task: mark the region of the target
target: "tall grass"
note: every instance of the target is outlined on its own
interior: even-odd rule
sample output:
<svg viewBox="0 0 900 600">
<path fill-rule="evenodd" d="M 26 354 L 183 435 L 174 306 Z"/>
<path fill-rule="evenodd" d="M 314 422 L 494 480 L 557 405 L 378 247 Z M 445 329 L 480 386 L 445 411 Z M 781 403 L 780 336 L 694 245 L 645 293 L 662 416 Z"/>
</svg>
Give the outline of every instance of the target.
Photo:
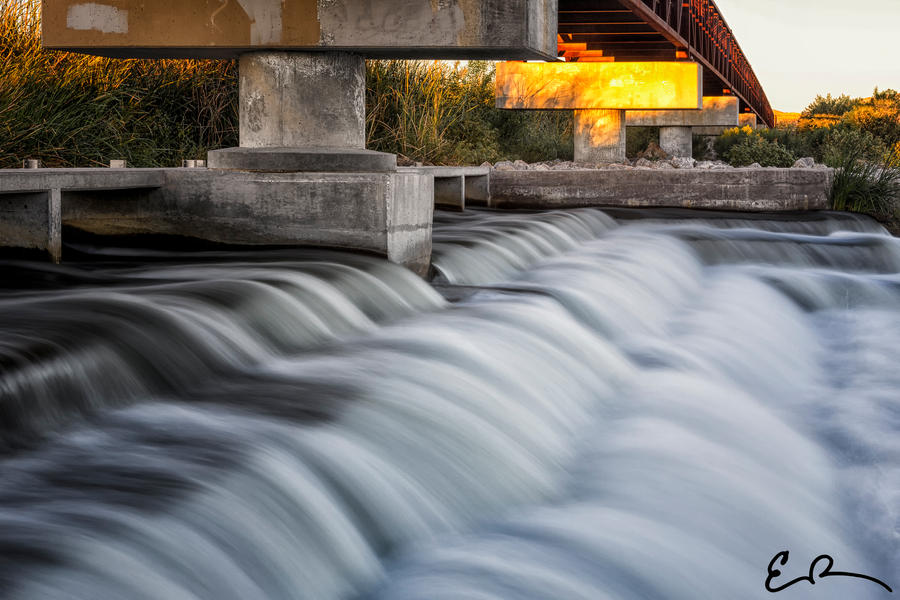
<svg viewBox="0 0 900 600">
<path fill-rule="evenodd" d="M 40 2 L 36 0 L 0 3 L 0 167 L 19 167 L 24 157 L 41 159 L 47 166 L 86 166 L 106 164 L 110 158 L 124 159 L 134 166 L 168 166 L 180 163 L 181 159 L 203 157 L 207 149 L 237 144 L 236 118 L 236 67 L 230 61 L 117 60 L 44 50 L 40 45 Z"/>
<path fill-rule="evenodd" d="M 53 167 L 106 165 L 110 159 L 125 159 L 133 166 L 174 166 L 186 158 L 203 158 L 209 149 L 238 145 L 237 68 L 233 61 L 141 60 L 118 60 L 45 50 L 40 45 L 40 0 L 0 1 L 0 168 L 21 166 L 23 158 L 36 158 Z M 474 61 L 462 66 L 440 61 L 368 61 L 367 66 L 367 139 L 369 148 L 398 154 L 409 161 L 437 164 L 473 164 L 504 159 L 543 160 L 572 157 L 572 111 L 511 112 L 494 109 L 493 64 Z"/>
<path fill-rule="evenodd" d="M 867 148 L 860 144 L 854 144 L 847 147 L 841 157 L 841 163 L 836 172 L 831 194 L 832 207 L 836 210 L 845 210 L 870 214 L 881 220 L 897 220 L 900 207 L 900 152 L 897 147 L 887 153 L 882 161 L 873 161 L 867 154 Z"/>
</svg>

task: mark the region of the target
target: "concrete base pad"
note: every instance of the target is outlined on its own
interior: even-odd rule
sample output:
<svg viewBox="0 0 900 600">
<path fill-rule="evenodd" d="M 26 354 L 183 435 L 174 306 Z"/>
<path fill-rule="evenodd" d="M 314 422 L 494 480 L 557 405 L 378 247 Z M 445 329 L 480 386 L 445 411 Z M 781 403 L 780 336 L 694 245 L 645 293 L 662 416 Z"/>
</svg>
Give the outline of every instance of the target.
<svg viewBox="0 0 900 600">
<path fill-rule="evenodd" d="M 832 169 L 725 169 L 719 170 L 675 169 L 671 170 L 581 170 L 555 171 L 493 171 L 491 178 L 491 207 L 547 209 L 596 206 L 661 207 L 675 207 L 746 211 L 787 211 L 827 209 L 833 176 Z"/>
<path fill-rule="evenodd" d="M 61 223 L 99 235 L 159 234 L 184 236 L 223 243 L 251 245 L 305 245 L 365 251 L 379 254 L 424 276 L 430 264 L 433 211 L 433 178 L 429 175 L 414 172 L 356 173 L 257 173 L 200 169 L 175 169 L 166 171 L 166 184 L 159 189 L 139 196 L 108 192 L 80 192 L 63 195 Z"/>
<path fill-rule="evenodd" d="M 362 149 L 321 147 L 297 148 L 271 147 L 253 148 L 237 147 L 210 151 L 208 155 L 208 166 L 213 169 L 220 169 L 262 172 L 320 172 L 342 173 L 347 172 L 385 172 L 397 170 L 396 155 Z"/>
</svg>

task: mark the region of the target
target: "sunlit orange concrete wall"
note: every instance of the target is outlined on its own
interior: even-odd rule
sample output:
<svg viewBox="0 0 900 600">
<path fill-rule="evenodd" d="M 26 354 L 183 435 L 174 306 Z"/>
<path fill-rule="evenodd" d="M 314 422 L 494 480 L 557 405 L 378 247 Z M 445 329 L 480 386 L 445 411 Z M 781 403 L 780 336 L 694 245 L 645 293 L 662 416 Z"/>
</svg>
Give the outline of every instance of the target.
<svg viewBox="0 0 900 600">
<path fill-rule="evenodd" d="M 702 81 L 700 64 L 688 62 L 635 62 L 601 63 L 557 62 L 539 63 L 507 62 L 497 64 L 496 93 L 496 107 L 504 109 L 694 109 L 702 109 Z"/>
</svg>

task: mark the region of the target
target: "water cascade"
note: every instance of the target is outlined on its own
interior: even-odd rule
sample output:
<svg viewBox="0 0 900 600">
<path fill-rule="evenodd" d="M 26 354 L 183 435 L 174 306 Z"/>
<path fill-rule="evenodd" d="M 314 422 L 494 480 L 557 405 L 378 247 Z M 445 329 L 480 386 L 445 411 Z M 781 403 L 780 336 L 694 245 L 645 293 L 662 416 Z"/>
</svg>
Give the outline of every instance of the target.
<svg viewBox="0 0 900 600">
<path fill-rule="evenodd" d="M 834 570 L 867 575 L 900 589 L 900 368 L 900 243 L 870 221 L 837 216 L 787 220 L 666 214 L 646 219 L 625 211 L 580 210 L 530 214 L 476 211 L 435 220 L 434 286 L 377 258 L 313 251 L 186 254 L 110 253 L 68 266 L 4 263 L 0 309 L 0 596 L 13 599 L 245 600 L 250 599 L 729 599 L 766 597 L 767 570 L 778 551 L 791 551 L 777 584 L 806 575 L 818 554 L 834 557 Z M 866 599 L 890 595 L 878 583 L 851 577 L 820 578 L 780 591 L 779 598 Z"/>
</svg>

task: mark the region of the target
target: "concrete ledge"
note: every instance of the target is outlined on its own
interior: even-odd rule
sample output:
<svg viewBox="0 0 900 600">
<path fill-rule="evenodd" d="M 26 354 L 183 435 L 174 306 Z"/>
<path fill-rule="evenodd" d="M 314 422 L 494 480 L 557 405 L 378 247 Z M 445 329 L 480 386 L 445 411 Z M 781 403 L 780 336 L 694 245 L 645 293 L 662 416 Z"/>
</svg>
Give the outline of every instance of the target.
<svg viewBox="0 0 900 600">
<path fill-rule="evenodd" d="M 238 147 L 209 151 L 208 156 L 208 168 L 244 171 L 285 173 L 298 172 L 381 172 L 396 171 L 396 155 L 361 149 L 320 147 L 316 148 L 289 148 L 273 147 L 251 148 Z"/>
<path fill-rule="evenodd" d="M 432 177 L 419 173 L 257 173 L 200 169 L 168 170 L 165 186 L 150 193 L 83 192 L 67 195 L 62 202 L 62 223 L 98 235 L 158 234 L 183 236 L 228 244 L 259 245 L 306 245 L 358 250 L 380 254 L 421 274 L 425 274 L 430 264 L 433 211 Z"/>
<path fill-rule="evenodd" d="M 0 194 L 12 192 L 43 192 L 51 189 L 72 190 L 118 190 L 162 187 L 166 181 L 166 173 L 178 169 L 119 169 L 97 168 L 80 168 L 76 169 L 0 169 Z"/>
<path fill-rule="evenodd" d="M 533 208 L 537 209 L 587 207 L 677 207 L 740 211 L 787 211 L 828 209 L 833 173 L 831 169 L 765 169 L 677 170 L 580 170 L 558 171 L 494 171 L 491 180 L 491 206 L 501 208 Z"/>
</svg>

